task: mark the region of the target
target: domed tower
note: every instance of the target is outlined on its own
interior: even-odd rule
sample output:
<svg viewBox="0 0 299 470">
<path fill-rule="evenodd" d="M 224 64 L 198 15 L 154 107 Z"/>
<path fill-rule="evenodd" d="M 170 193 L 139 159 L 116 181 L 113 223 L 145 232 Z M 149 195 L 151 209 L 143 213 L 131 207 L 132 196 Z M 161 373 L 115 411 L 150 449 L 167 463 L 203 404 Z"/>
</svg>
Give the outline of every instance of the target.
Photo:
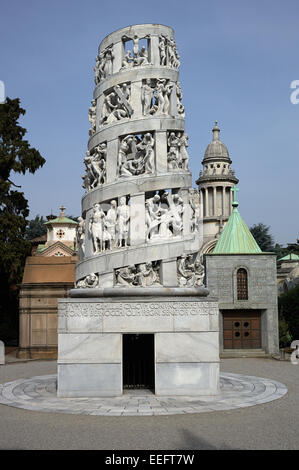
<svg viewBox="0 0 299 470">
<path fill-rule="evenodd" d="M 197 191 L 191 187 L 192 176 L 188 164 L 188 137 L 185 131 L 185 115 L 178 72 L 180 62 L 172 28 L 162 25 L 146 24 L 127 27 L 110 34 L 101 42 L 96 60 L 94 96 L 89 111 L 90 129 L 88 147 L 85 159 L 86 173 L 83 177 L 83 186 L 86 192 L 82 199 L 82 216 L 79 220 L 77 236 L 79 251 L 79 262 L 76 268 L 76 287 L 70 292 L 71 298 L 59 301 L 59 349 L 58 392 L 60 396 L 81 396 L 120 395 L 124 387 L 134 387 L 134 381 L 155 390 L 157 394 L 195 395 L 206 393 L 217 393 L 219 372 L 218 337 L 218 306 L 216 301 L 208 298 L 208 291 L 204 286 L 204 268 L 198 255 L 202 242 L 201 207 Z"/>
<path fill-rule="evenodd" d="M 219 137 L 220 131 L 217 120 L 212 130 L 213 136 L 212 142 L 207 146 L 202 163 L 204 171 L 200 171 L 199 177 L 196 182 L 203 206 L 203 234 L 204 244 L 202 248 L 202 252 L 211 252 L 216 244 L 222 230 L 232 211 L 232 195 L 231 188 L 240 181 L 236 178 L 235 173 L 231 168 L 231 161 L 227 147 L 223 143 Z"/>
</svg>

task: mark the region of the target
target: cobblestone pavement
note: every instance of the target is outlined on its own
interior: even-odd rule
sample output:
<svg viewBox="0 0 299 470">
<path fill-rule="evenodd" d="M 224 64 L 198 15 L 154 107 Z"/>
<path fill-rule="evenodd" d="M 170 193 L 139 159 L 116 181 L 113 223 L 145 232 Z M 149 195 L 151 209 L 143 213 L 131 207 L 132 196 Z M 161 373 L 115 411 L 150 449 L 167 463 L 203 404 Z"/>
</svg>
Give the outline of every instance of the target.
<svg viewBox="0 0 299 470">
<path fill-rule="evenodd" d="M 0 385 L 0 403 L 6 405 L 33 411 L 108 416 L 131 416 L 166 415 L 209 412 L 248 407 L 278 399 L 287 393 L 287 388 L 282 384 L 276 381 L 268 379 L 231 373 L 221 373 L 220 384 L 220 393 L 215 396 L 187 397 L 176 397 L 170 396 L 160 397 L 156 396 L 148 390 L 128 391 L 121 397 L 107 398 L 61 398 L 56 396 L 57 382 L 56 374 L 32 377 L 27 379 L 20 379 Z"/>
</svg>

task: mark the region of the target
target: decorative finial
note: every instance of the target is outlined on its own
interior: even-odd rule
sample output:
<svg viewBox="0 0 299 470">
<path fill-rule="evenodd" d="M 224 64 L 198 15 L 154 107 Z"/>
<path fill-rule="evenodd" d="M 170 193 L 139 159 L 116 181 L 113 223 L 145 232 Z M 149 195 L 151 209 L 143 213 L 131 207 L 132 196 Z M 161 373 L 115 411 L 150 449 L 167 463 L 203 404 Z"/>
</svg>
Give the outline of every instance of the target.
<svg viewBox="0 0 299 470">
<path fill-rule="evenodd" d="M 64 210 L 67 209 L 63 206 L 65 205 L 61 205 L 61 207 L 59 208 L 61 212 L 60 213 L 60 217 L 65 217 L 65 215 Z"/>
<path fill-rule="evenodd" d="M 240 190 L 235 186 L 237 185 L 234 185 L 233 188 L 229 189 L 233 192 L 233 199 L 232 206 L 235 208 L 237 208 L 239 204 L 238 203 L 236 199 L 236 192 Z"/>
<path fill-rule="evenodd" d="M 213 141 L 219 140 L 220 128 L 218 126 L 218 122 L 216 119 L 215 124 L 212 130 L 213 134 Z"/>
</svg>

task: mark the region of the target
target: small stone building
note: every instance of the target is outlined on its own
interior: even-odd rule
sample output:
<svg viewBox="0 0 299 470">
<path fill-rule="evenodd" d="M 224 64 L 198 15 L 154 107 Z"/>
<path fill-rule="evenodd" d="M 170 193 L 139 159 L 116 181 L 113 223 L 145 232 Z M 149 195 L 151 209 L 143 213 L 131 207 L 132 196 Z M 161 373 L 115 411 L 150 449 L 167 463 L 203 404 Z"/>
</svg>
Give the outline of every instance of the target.
<svg viewBox="0 0 299 470">
<path fill-rule="evenodd" d="M 62 206 L 60 216 L 54 219 L 50 217 L 45 224 L 47 228 L 47 238 L 46 243 L 39 243 L 37 247 L 34 247 L 33 256 L 27 257 L 22 282 L 20 287 L 19 314 L 19 343 L 18 358 L 57 358 L 57 344 L 58 340 L 57 327 L 57 299 L 67 297 L 70 289 L 74 286 L 75 276 L 75 266 L 78 260 L 75 239 L 77 222 L 66 217 Z M 43 241 L 42 237 L 39 241 Z"/>
<path fill-rule="evenodd" d="M 293 288 L 299 284 L 299 256 L 294 253 L 290 253 L 285 256 L 277 260 L 277 280 L 278 294 L 280 295 L 284 293 L 288 292 L 288 290 Z"/>
<path fill-rule="evenodd" d="M 272 253 L 263 253 L 260 249 L 240 215 L 237 208 L 239 204 L 234 200 L 232 213 L 212 253 L 205 255 L 207 286 L 212 296 L 216 296 L 219 300 L 220 336 L 220 353 L 222 357 L 233 356 L 261 356 L 277 354 L 279 350 L 277 294 L 276 267 L 276 255 Z"/>
</svg>

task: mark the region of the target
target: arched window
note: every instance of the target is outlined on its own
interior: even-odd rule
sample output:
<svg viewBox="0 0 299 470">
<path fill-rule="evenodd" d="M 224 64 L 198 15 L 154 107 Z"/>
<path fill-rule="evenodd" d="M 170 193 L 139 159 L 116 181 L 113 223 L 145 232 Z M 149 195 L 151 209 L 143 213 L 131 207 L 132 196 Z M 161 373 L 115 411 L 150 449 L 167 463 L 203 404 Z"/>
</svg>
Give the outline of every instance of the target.
<svg viewBox="0 0 299 470">
<path fill-rule="evenodd" d="M 237 272 L 237 300 L 248 300 L 248 281 L 247 272 L 244 268 L 240 268 Z"/>
</svg>

